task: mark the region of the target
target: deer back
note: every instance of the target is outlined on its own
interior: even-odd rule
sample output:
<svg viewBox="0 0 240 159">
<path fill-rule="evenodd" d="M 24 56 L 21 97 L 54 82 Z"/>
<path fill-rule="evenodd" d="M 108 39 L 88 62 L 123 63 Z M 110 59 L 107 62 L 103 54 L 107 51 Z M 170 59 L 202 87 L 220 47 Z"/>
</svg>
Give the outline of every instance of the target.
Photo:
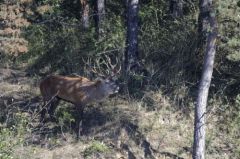
<svg viewBox="0 0 240 159">
<path fill-rule="evenodd" d="M 84 77 L 68 77 L 56 75 L 52 75 L 50 76 L 49 76 L 40 83 L 40 90 L 44 100 L 45 101 L 49 100 L 55 96 L 59 97 L 60 98 L 73 103 L 74 104 L 85 104 L 93 102 L 100 101 L 104 99 L 110 95 L 118 92 L 119 88 L 115 83 L 116 82 L 109 79 L 99 79 L 95 81 L 92 81 Z"/>
</svg>

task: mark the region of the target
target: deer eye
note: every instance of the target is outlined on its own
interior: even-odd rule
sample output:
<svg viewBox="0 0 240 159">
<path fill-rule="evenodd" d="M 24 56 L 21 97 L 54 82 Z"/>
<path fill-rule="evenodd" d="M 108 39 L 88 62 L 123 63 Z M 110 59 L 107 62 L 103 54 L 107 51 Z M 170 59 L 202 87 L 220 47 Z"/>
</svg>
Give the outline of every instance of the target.
<svg viewBox="0 0 240 159">
<path fill-rule="evenodd" d="M 102 81 L 100 80 L 96 81 L 95 84 L 96 86 L 101 84 Z"/>
</svg>

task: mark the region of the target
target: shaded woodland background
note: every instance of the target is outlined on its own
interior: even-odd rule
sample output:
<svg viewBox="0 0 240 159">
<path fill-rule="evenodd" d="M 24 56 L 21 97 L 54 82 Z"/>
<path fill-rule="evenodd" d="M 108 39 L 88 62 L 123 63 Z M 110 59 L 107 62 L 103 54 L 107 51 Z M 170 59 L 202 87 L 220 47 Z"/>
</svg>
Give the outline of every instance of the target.
<svg viewBox="0 0 240 159">
<path fill-rule="evenodd" d="M 81 152 L 80 157 L 85 158 L 115 158 L 123 156 L 133 158 L 189 158 L 191 154 L 193 122 L 193 108 L 202 69 L 203 55 L 201 51 L 197 50 L 198 1 L 192 0 L 183 1 L 183 9 L 182 16 L 176 18 L 171 12 L 170 1 L 162 0 L 144 0 L 140 2 L 139 19 L 138 51 L 140 61 L 148 73 L 147 77 L 141 75 L 133 74 L 130 78 L 132 82 L 129 87 L 129 95 L 120 92 L 120 94 L 101 105 L 95 105 L 86 109 L 86 131 L 82 142 L 78 142 L 78 146 L 72 144 L 74 136 L 72 125 L 74 121 L 74 110 L 69 108 L 72 104 L 62 103 L 57 113 L 58 123 L 52 123 L 44 127 L 38 127 L 37 114 L 41 99 L 39 95 L 38 86 L 39 80 L 52 73 L 66 75 L 70 75 L 74 73 L 91 78 L 95 78 L 84 64 L 83 59 L 90 58 L 94 59 L 104 54 L 111 57 L 117 57 L 122 63 L 126 44 L 126 10 L 125 1 L 106 0 L 105 5 L 105 17 L 102 26 L 104 32 L 99 39 L 96 23 L 95 1 L 88 1 L 89 7 L 89 28 L 85 27 L 82 22 L 82 7 L 80 1 L 76 0 L 24 0 L 14 1 L 0 0 L 0 105 L 1 109 L 0 118 L 0 154 L 2 158 L 22 158 L 27 155 L 31 158 L 42 158 L 45 153 L 54 158 L 54 154 L 62 153 L 62 157 L 69 158 L 68 154 L 64 153 L 64 149 L 74 151 L 72 158 L 80 156 L 74 152 Z M 215 0 L 214 4 L 218 23 L 219 35 L 212 83 L 210 88 L 207 125 L 207 158 L 240 158 L 240 115 L 239 111 L 240 103 L 240 0 Z M 119 82 L 123 84 L 123 77 L 119 76 Z M 79 145 L 83 149 L 78 149 Z M 143 82 L 147 79 L 148 83 Z"/>
</svg>

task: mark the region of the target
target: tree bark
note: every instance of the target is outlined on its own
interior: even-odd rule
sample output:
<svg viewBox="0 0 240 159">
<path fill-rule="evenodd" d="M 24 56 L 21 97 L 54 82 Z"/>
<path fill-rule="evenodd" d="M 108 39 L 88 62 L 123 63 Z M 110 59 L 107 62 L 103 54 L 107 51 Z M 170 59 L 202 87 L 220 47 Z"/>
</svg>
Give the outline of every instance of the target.
<svg viewBox="0 0 240 159">
<path fill-rule="evenodd" d="M 96 12 L 95 10 L 96 18 L 96 28 L 98 39 L 101 39 L 103 37 L 104 33 L 104 28 L 103 24 L 104 26 L 105 14 L 105 0 L 97 0 L 96 3 Z"/>
<path fill-rule="evenodd" d="M 193 159 L 204 159 L 205 157 L 205 119 L 207 102 L 208 94 L 212 76 L 213 71 L 214 59 L 216 50 L 217 28 L 217 23 L 215 18 L 215 14 L 213 13 L 212 2 L 213 1 L 207 0 L 200 0 L 200 4 L 199 25 L 200 26 L 199 31 L 201 35 L 203 41 L 205 33 L 208 31 L 207 39 L 206 43 L 205 55 L 203 68 L 202 75 L 199 87 L 197 101 L 195 108 L 194 134 L 193 153 Z M 210 31 L 206 29 L 209 27 Z"/>
<path fill-rule="evenodd" d="M 139 0 L 125 0 L 126 8 L 127 29 L 126 46 L 125 52 L 124 55 L 124 67 L 123 71 L 125 83 L 124 90 L 126 93 L 130 93 L 128 91 L 128 86 L 134 87 L 142 88 L 149 84 L 149 80 L 148 75 L 149 77 L 149 72 L 145 69 L 143 64 L 139 58 L 138 45 L 138 31 L 139 27 L 138 18 L 139 4 Z M 138 76 L 143 78 L 140 80 L 136 78 L 134 78 Z M 131 77 L 131 81 L 129 80 Z"/>
<path fill-rule="evenodd" d="M 129 94 L 128 85 L 129 85 L 130 71 L 133 71 L 138 69 L 139 68 L 138 51 L 138 18 L 139 4 L 139 0 L 125 0 L 126 10 L 126 16 L 127 22 L 126 20 L 127 28 L 126 43 L 126 47 L 124 55 L 124 67 L 123 71 L 125 83 L 124 88 L 124 92 Z"/>
<path fill-rule="evenodd" d="M 174 19 L 175 18 L 182 17 L 183 15 L 183 0 L 170 0 L 170 9 L 169 7 L 170 13 Z"/>
<path fill-rule="evenodd" d="M 89 27 L 89 5 L 87 1 L 88 0 L 80 0 L 82 11 L 82 17 L 81 15 L 82 19 L 82 24 L 84 29 L 88 29 Z"/>
<path fill-rule="evenodd" d="M 131 68 L 138 64 L 138 25 L 138 18 L 139 4 L 139 0 L 127 0 L 127 32 L 126 45 L 125 56 L 125 60 L 124 64 L 125 64 L 124 70 L 127 72 L 129 72 Z"/>
</svg>

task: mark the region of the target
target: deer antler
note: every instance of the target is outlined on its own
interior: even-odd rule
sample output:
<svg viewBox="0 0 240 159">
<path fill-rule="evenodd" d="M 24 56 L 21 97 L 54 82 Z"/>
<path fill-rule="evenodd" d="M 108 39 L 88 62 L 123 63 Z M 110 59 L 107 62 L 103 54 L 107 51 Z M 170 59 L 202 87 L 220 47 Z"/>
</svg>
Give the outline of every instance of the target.
<svg viewBox="0 0 240 159">
<path fill-rule="evenodd" d="M 92 62 L 92 58 L 88 57 L 87 60 L 82 59 L 84 64 L 88 67 L 89 70 L 90 68 L 90 71 L 96 74 L 101 77 L 105 77 L 105 73 L 102 71 L 101 70 L 101 64 L 100 60 L 102 59 L 98 58 L 97 58 L 93 61 L 95 62 Z"/>
<path fill-rule="evenodd" d="M 111 75 L 114 76 L 114 75 L 119 73 L 121 70 L 121 64 L 119 64 L 119 63 L 119 60 L 116 56 L 115 60 L 115 64 L 112 64 L 111 58 L 109 56 L 105 55 L 104 57 L 106 58 L 107 62 L 106 63 L 108 64 L 106 64 L 109 70 L 111 70 L 111 73 L 109 71 L 109 74 L 113 74 Z M 119 65 L 119 68 L 117 71 L 117 66 Z"/>
<path fill-rule="evenodd" d="M 117 74 L 121 71 L 121 64 L 120 66 L 119 63 L 119 61 L 117 57 L 115 60 L 115 64 L 113 64 L 110 57 L 106 55 L 103 55 L 103 57 L 101 56 L 95 57 L 94 61 L 93 63 L 91 58 L 87 58 L 87 61 L 83 59 L 83 61 L 89 68 L 92 72 L 97 74 L 99 76 L 103 77 L 108 76 L 110 75 L 111 77 Z M 119 64 L 119 69 L 117 71 L 117 65 L 118 66 Z"/>
</svg>

